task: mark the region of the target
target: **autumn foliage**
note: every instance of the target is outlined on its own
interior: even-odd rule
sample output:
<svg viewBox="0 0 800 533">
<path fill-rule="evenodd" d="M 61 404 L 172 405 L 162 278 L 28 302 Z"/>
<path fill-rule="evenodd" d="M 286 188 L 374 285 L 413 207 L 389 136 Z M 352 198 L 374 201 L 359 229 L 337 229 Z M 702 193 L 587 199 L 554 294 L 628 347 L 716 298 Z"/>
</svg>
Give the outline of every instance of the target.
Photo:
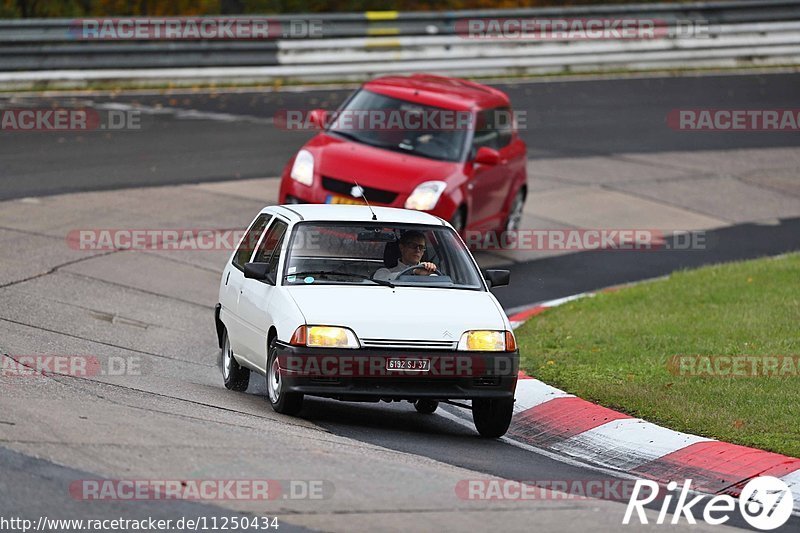
<svg viewBox="0 0 800 533">
<path fill-rule="evenodd" d="M 444 11 L 464 9 L 499 9 L 590 4 L 633 3 L 629 0 L 580 0 L 574 1 L 542 0 L 407 0 L 402 1 L 394 0 L 0 0 L 0 18 L 41 17 L 51 17 L 156 16 L 185 16 L 231 14 L 317 13 L 326 12 L 353 12 L 373 10 L 424 11 Z M 657 0 L 637 0 L 635 3 L 643 3 Z"/>
</svg>

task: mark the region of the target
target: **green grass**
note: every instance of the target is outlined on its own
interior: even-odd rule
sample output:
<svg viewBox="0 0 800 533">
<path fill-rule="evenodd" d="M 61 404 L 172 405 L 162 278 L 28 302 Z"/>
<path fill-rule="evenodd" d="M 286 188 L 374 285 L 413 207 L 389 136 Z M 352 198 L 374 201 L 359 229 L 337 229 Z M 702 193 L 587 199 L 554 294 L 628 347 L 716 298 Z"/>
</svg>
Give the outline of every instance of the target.
<svg viewBox="0 0 800 533">
<path fill-rule="evenodd" d="M 800 356 L 800 253 L 786 256 L 727 264 L 674 273 L 670 277 L 579 300 L 544 312 L 517 330 L 523 369 L 540 380 L 589 400 L 673 429 L 800 458 L 800 378 L 796 372 L 793 376 L 727 377 L 681 376 L 667 370 L 670 357 L 684 355 L 771 355 Z"/>
</svg>

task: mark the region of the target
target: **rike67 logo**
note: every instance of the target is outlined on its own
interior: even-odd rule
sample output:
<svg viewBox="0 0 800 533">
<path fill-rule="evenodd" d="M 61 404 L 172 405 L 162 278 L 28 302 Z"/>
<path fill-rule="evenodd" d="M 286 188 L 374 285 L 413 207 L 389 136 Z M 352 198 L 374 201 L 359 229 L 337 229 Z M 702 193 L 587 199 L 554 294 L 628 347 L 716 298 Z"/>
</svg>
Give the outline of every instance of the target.
<svg viewBox="0 0 800 533">
<path fill-rule="evenodd" d="M 744 520 L 752 527 L 761 530 L 774 530 L 787 522 L 793 511 L 793 496 L 788 485 L 780 479 L 769 476 L 762 476 L 751 479 L 744 487 L 738 499 L 738 509 Z M 641 524 L 649 524 L 643 507 L 660 497 L 664 499 L 655 524 L 665 524 L 678 484 L 673 481 L 666 485 L 667 494 L 663 495 L 659 494 L 659 486 L 656 482 L 648 480 L 637 480 L 623 518 L 623 524 L 630 524 L 634 510 Z M 701 494 L 689 499 L 691 492 L 691 480 L 686 480 L 677 495 L 677 500 L 672 511 L 671 525 L 678 524 L 683 516 L 689 524 L 696 524 L 694 512 L 701 513 L 700 509 L 693 509 L 708 496 Z M 737 507 L 737 499 L 729 495 L 716 495 L 707 500 L 702 510 L 702 519 L 707 523 L 713 525 L 723 524 L 730 519 L 730 515 Z"/>
</svg>

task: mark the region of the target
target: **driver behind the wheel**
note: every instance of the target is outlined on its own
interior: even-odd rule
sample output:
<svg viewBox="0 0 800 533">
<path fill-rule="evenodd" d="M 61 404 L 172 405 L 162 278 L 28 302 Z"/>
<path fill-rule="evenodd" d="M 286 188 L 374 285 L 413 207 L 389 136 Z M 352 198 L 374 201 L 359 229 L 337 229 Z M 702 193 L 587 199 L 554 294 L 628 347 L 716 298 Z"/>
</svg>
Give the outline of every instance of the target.
<svg viewBox="0 0 800 533">
<path fill-rule="evenodd" d="M 396 266 L 389 268 L 381 268 L 375 273 L 374 278 L 385 280 L 394 279 L 403 271 L 415 265 L 420 264 L 420 267 L 410 272 L 416 275 L 429 275 L 436 272 L 437 268 L 435 264 L 431 262 L 421 262 L 423 256 L 426 249 L 426 241 L 423 233 L 415 230 L 411 230 L 403 233 L 398 242 L 400 257 Z"/>
</svg>

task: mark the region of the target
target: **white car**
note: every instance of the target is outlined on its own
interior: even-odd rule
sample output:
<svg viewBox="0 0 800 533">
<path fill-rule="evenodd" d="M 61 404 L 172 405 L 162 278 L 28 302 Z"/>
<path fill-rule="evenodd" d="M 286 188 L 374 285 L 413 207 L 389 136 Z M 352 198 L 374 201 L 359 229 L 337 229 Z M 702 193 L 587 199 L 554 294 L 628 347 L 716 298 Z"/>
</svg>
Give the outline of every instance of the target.
<svg viewBox="0 0 800 533">
<path fill-rule="evenodd" d="M 508 318 L 488 287 L 509 284 L 508 270 L 481 270 L 457 233 L 445 220 L 422 212 L 390 208 L 341 205 L 293 205 L 267 207 L 257 216 L 223 271 L 215 314 L 225 387 L 232 390 L 246 391 L 252 371 L 266 376 L 269 401 L 277 413 L 294 414 L 300 411 L 304 394 L 350 401 L 409 401 L 422 413 L 433 413 L 441 400 L 472 409 L 475 425 L 482 436 L 494 438 L 505 434 L 511 419 L 520 357 Z M 471 400 L 471 406 L 453 400 Z"/>
</svg>

